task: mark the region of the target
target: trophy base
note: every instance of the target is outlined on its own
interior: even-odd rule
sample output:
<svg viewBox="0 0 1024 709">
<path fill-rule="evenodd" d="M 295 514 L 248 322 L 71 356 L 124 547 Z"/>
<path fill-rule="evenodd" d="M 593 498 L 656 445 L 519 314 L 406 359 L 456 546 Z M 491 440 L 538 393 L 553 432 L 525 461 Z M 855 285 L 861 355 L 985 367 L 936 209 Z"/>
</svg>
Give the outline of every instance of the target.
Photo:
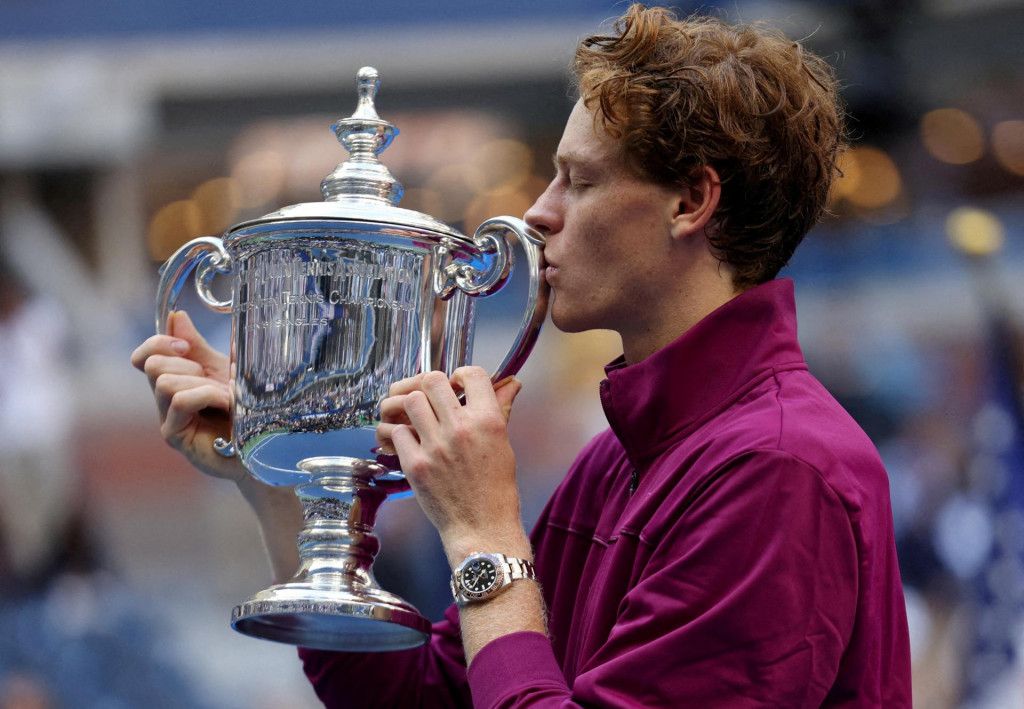
<svg viewBox="0 0 1024 709">
<path fill-rule="evenodd" d="M 373 461 L 338 456 L 306 458 L 297 466 L 308 475 L 308 480 L 294 489 L 303 507 L 304 527 L 297 537 L 301 566 L 292 580 L 267 588 L 232 610 L 232 628 L 249 636 L 321 650 L 375 652 L 402 650 L 420 646 L 429 640 L 430 624 L 411 604 L 379 587 L 372 574 L 372 563 L 380 544 L 372 530 L 379 505 L 391 494 L 408 488 L 403 476 L 394 477 L 386 467 Z"/>
<path fill-rule="evenodd" d="M 245 635 L 320 650 L 360 652 L 379 652 L 409 649 L 423 645 L 430 637 L 430 623 L 412 606 L 393 594 L 375 589 L 372 597 L 338 589 L 318 589 L 305 584 L 284 584 L 264 590 L 232 610 L 232 627 Z"/>
</svg>

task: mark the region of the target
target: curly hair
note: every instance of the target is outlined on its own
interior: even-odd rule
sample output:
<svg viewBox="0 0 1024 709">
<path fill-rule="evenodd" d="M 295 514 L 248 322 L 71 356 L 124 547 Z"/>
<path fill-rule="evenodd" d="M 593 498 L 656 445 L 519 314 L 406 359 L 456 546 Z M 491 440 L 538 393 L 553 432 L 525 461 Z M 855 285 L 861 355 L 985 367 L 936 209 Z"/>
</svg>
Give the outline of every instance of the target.
<svg viewBox="0 0 1024 709">
<path fill-rule="evenodd" d="M 684 185 L 696 178 L 705 166 L 714 167 L 721 179 L 722 195 L 708 239 L 716 255 L 735 269 L 735 286 L 743 289 L 773 279 L 822 215 L 837 168 L 837 160 L 846 143 L 844 111 L 832 67 L 777 30 L 760 24 L 732 26 L 715 18 L 696 16 L 680 19 L 664 8 L 650 8 L 635 4 L 613 24 L 611 35 L 592 35 L 578 45 L 573 66 L 580 96 L 607 133 L 621 142 L 628 165 L 640 176 L 663 184 Z"/>
</svg>

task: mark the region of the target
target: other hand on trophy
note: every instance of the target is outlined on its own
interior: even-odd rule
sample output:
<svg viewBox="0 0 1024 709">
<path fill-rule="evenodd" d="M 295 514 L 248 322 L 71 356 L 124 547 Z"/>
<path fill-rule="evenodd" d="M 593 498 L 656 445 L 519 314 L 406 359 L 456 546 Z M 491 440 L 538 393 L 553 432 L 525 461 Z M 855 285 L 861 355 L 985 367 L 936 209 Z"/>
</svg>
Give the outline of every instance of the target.
<svg viewBox="0 0 1024 709">
<path fill-rule="evenodd" d="M 183 454 L 196 467 L 209 476 L 239 481 L 248 475 L 237 457 L 223 457 L 215 451 L 213 443 L 218 437 L 228 439 L 231 435 L 229 358 L 210 346 L 197 330 L 186 312 L 178 311 L 171 314 L 168 321 L 168 335 L 154 335 L 141 344 L 131 355 L 132 364 L 147 375 L 158 407 L 162 435 L 166 442 Z"/>
<path fill-rule="evenodd" d="M 507 434 L 507 424 L 513 403 L 522 386 L 518 380 L 509 378 L 494 385 L 485 371 L 478 367 L 463 367 L 456 370 L 450 381 L 442 372 L 430 372 L 396 382 L 381 405 L 381 423 L 377 430 L 377 439 L 384 449 L 396 450 L 404 471 L 426 515 L 438 530 L 450 555 L 469 553 L 461 548 L 478 540 L 521 536 L 518 492 L 515 480 L 515 459 Z"/>
</svg>

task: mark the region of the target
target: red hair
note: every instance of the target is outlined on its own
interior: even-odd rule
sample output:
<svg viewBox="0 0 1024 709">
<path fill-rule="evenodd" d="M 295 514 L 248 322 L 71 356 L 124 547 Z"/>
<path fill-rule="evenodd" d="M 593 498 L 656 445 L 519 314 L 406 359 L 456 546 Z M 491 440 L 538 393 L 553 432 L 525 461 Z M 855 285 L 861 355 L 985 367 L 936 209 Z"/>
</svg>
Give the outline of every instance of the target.
<svg viewBox="0 0 1024 709">
<path fill-rule="evenodd" d="M 822 215 L 836 170 L 837 157 L 845 145 L 845 120 L 833 71 L 826 62 L 774 29 L 761 25 L 731 25 L 714 18 L 694 16 L 679 20 L 667 9 L 633 5 L 613 26 L 611 34 L 590 36 L 578 46 L 573 67 L 581 97 L 609 134 L 621 141 L 627 163 L 640 175 L 663 184 L 687 184 L 706 166 L 714 167 L 722 180 L 722 195 L 709 240 L 720 258 L 735 268 L 735 285 L 744 288 L 772 279 L 787 262 L 802 239 Z"/>
</svg>

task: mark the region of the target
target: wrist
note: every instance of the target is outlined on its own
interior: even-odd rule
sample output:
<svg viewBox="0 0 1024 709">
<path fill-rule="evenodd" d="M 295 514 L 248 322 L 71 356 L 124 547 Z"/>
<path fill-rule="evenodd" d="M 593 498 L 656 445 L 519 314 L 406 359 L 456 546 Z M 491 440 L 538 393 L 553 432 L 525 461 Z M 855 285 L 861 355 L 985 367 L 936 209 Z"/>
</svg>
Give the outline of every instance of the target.
<svg viewBox="0 0 1024 709">
<path fill-rule="evenodd" d="M 477 552 L 503 554 L 511 558 L 516 558 L 532 561 L 534 556 L 529 539 L 521 528 L 515 532 L 464 535 L 443 541 L 443 545 L 451 569 L 455 569 L 470 555 Z"/>
<path fill-rule="evenodd" d="M 259 512 L 285 506 L 290 507 L 296 504 L 297 500 L 293 487 L 283 486 L 274 486 L 264 483 L 246 472 L 242 477 L 233 481 L 243 497 L 255 511 Z"/>
<path fill-rule="evenodd" d="M 460 604 L 459 609 L 463 642 L 467 665 L 472 662 L 477 653 L 488 643 L 502 636 L 515 632 L 530 631 L 547 635 L 546 613 L 540 587 L 536 581 L 517 581 L 495 596 L 482 601 Z"/>
</svg>

